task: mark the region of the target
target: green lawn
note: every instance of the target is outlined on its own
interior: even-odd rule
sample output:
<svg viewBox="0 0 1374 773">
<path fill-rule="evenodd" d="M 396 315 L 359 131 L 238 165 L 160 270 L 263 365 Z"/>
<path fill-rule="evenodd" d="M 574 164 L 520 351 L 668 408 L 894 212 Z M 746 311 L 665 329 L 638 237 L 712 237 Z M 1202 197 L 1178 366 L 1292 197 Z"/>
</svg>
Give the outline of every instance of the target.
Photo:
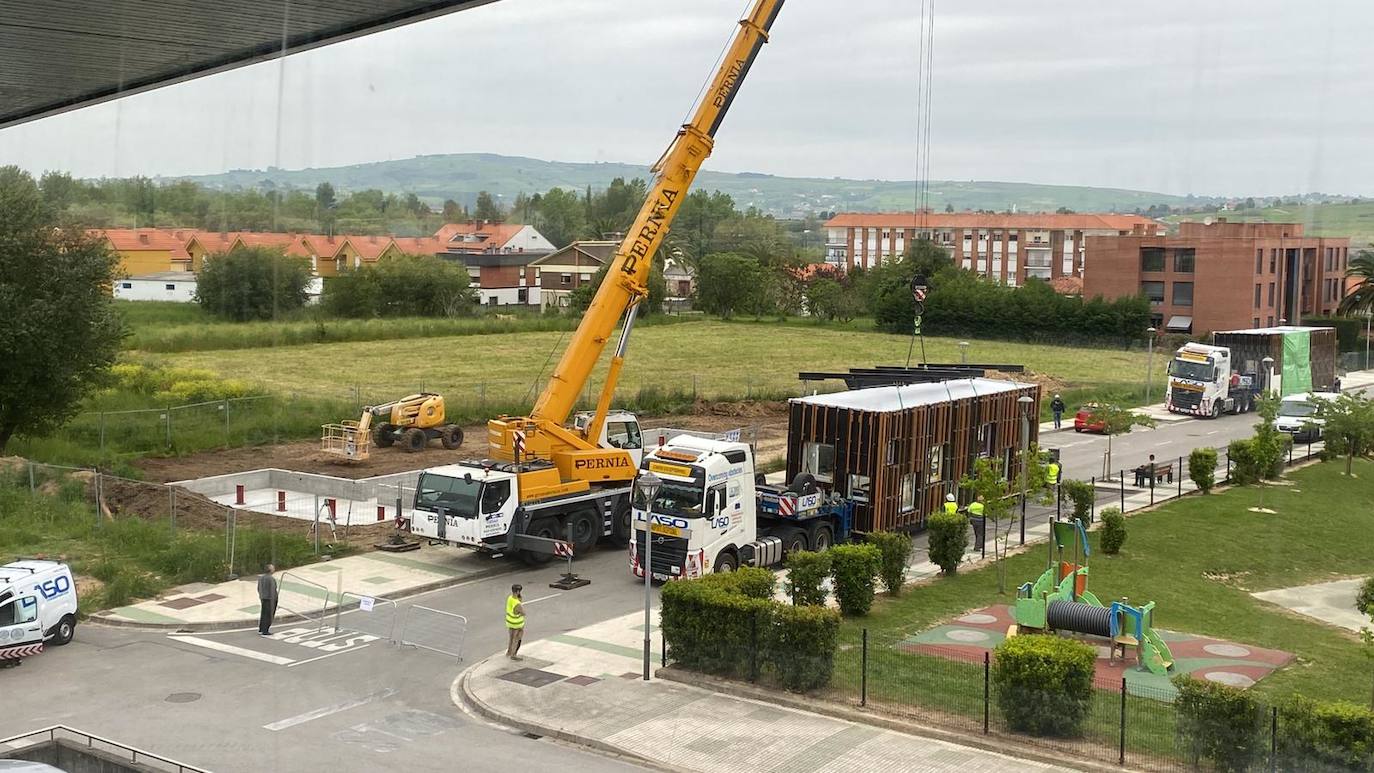
<svg viewBox="0 0 1374 773">
<path fill-rule="evenodd" d="M 1125 596 L 1138 603 L 1156 600 L 1155 625 L 1169 630 L 1213 636 L 1296 654 L 1296 662 L 1259 682 L 1254 691 L 1271 698 L 1297 693 L 1324 700 L 1341 699 L 1368 704 L 1374 665 L 1364 657 L 1357 635 L 1303 618 L 1251 597 L 1252 592 L 1369 574 L 1374 567 L 1374 544 L 1367 537 L 1374 525 L 1374 461 L 1357 461 L 1356 479 L 1343 476 L 1343 462 L 1321 464 L 1290 473 L 1291 486 L 1269 487 L 1266 503 L 1279 511 L 1275 516 L 1247 512 L 1259 497 L 1256 488 L 1234 488 L 1218 495 L 1188 497 L 1126 520 L 1129 536 L 1120 556 L 1097 553 L 1097 532 L 1093 532 L 1090 589 L 1104 601 Z M 858 668 L 857 644 L 864 628 L 870 629 L 870 660 L 896 676 L 890 688 L 895 695 L 928 695 L 933 686 L 909 656 L 892 649 L 897 642 L 963 612 L 1015 598 L 997 594 L 995 569 L 989 567 L 911 588 L 898 599 L 881 599 L 868 617 L 846 621 L 841 636 L 846 647 L 837 664 L 837 680 L 853 680 Z M 1008 586 L 1032 580 L 1045 569 L 1046 551 L 1040 546 L 1008 559 Z M 870 672 L 870 691 L 890 689 L 875 682 Z"/>
<path fill-rule="evenodd" d="M 1345 203 L 1331 203 L 1236 210 L 1227 212 L 1193 213 L 1171 216 L 1167 219 L 1175 223 L 1181 220 L 1200 221 L 1207 217 L 1224 217 L 1231 221 L 1293 222 L 1303 224 L 1305 233 L 1312 236 L 1349 237 L 1353 248 L 1374 244 L 1374 200 L 1355 204 Z"/>
<path fill-rule="evenodd" d="M 246 351 L 198 351 L 166 356 L 169 364 L 207 369 L 261 383 L 273 392 L 306 394 L 326 398 L 386 399 L 419 388 L 441 391 L 452 401 L 526 399 L 532 388 L 542 388 L 569 334 L 565 330 L 279 347 Z M 648 386 L 718 398 L 799 395 L 798 372 L 907 362 L 909 337 L 873 332 L 856 323 L 853 329 L 802 323 L 693 321 L 635 329 L 620 384 L 622 396 Z M 1111 391 L 1127 401 L 1139 401 L 1144 382 L 1145 352 L 994 341 L 973 341 L 967 353 L 970 362 L 1018 363 L 1064 387 L 1071 403 L 1081 394 Z M 928 337 L 925 350 L 929 361 L 960 362 L 958 339 Z M 1156 358 L 1156 381 L 1162 385 L 1162 358 Z M 840 382 L 829 382 L 828 390 L 840 389 Z M 597 373 L 604 373 L 606 354 Z"/>
</svg>

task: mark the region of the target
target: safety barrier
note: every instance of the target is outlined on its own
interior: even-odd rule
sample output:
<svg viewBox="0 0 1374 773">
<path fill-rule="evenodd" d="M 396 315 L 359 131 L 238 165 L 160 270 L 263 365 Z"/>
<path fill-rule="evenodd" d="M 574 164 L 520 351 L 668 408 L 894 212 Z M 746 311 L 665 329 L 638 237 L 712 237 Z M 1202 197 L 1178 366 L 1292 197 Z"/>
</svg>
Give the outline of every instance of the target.
<svg viewBox="0 0 1374 773">
<path fill-rule="evenodd" d="M 301 621 L 314 624 L 316 630 L 322 629 L 327 619 L 330 591 L 324 586 L 290 572 L 283 572 L 279 579 L 279 592 L 276 618 L 280 620 Z"/>
<path fill-rule="evenodd" d="M 406 612 L 402 629 L 400 644 L 425 649 L 454 657 L 461 660 L 467 625 L 467 620 L 465 616 L 413 604 Z"/>
<path fill-rule="evenodd" d="M 0 739 L 0 746 L 10 750 L 18 750 L 38 744 L 55 744 L 72 736 L 90 750 L 107 752 L 112 751 L 128 756 L 131 764 L 136 764 L 145 769 L 161 770 L 174 770 L 178 773 L 210 773 L 206 769 L 187 764 L 124 744 L 77 730 L 64 725 L 53 725 L 34 731 Z M 46 740 L 28 740 L 39 738 L 46 735 Z"/>
<path fill-rule="evenodd" d="M 335 611 L 334 628 L 337 633 L 342 631 L 365 634 L 379 637 L 391 643 L 397 643 L 397 623 L 399 612 L 397 603 L 392 600 L 375 596 L 367 596 L 345 591 L 339 597 Z"/>
</svg>

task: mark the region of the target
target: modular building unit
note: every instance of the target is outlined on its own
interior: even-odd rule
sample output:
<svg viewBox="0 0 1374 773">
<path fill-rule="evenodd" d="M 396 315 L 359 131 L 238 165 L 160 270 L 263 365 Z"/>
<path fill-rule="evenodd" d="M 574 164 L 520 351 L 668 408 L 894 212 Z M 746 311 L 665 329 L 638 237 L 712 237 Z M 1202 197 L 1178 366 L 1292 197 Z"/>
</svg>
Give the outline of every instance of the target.
<svg viewBox="0 0 1374 773">
<path fill-rule="evenodd" d="M 923 528 L 926 516 L 940 508 L 949 492 L 965 503 L 970 495 L 958 489 L 958 482 L 973 471 L 974 460 L 983 455 L 998 460 L 1012 477 L 1019 474 L 1022 407 L 1018 399 L 1024 395 L 1032 400 L 1025 408 L 1031 444 L 1038 440 L 1039 385 L 980 378 L 953 381 L 880 387 L 790 399 L 787 462 L 788 482 L 804 471 L 814 476 L 821 487 L 855 501 L 855 530 L 865 531 Z"/>
<path fill-rule="evenodd" d="M 1215 332 L 1212 344 L 1229 348 L 1234 369 L 1242 373 L 1256 375 L 1261 388 L 1267 386 L 1281 396 L 1312 391 L 1330 391 L 1336 375 L 1337 341 L 1335 328 L 1325 327 L 1279 326 L 1275 327 Z M 1265 356 L 1273 359 L 1272 370 L 1266 375 L 1263 364 Z"/>
</svg>

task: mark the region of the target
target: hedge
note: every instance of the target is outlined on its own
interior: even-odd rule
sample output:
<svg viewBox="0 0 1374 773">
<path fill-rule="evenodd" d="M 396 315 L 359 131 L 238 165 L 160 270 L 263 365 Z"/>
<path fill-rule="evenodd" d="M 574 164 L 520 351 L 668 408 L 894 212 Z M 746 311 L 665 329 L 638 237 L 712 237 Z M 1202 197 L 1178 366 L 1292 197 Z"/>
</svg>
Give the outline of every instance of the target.
<svg viewBox="0 0 1374 773">
<path fill-rule="evenodd" d="M 1356 602 L 1356 608 L 1362 613 L 1366 615 L 1374 616 L 1374 577 L 1369 577 L 1364 580 L 1357 595 Z"/>
<path fill-rule="evenodd" d="M 879 575 L 887 592 L 891 595 L 898 595 L 904 583 L 907 563 L 914 546 L 909 534 L 898 532 L 872 532 L 867 535 L 867 541 L 879 549 L 881 556 L 881 562 Z"/>
<path fill-rule="evenodd" d="M 1188 462 L 1188 474 L 1203 494 L 1210 493 L 1215 483 L 1215 472 L 1218 458 L 1216 450 L 1212 448 L 1196 448 L 1191 451 Z"/>
<path fill-rule="evenodd" d="M 831 558 L 829 552 L 798 551 L 787 556 L 785 562 L 788 574 L 784 590 L 796 606 L 824 606 L 828 594 L 823 585 L 825 578 L 829 576 L 831 569 Z"/>
<path fill-rule="evenodd" d="M 1103 527 L 1100 542 L 1101 549 L 1105 554 L 1112 555 L 1119 553 L 1127 538 L 1127 534 L 1124 517 L 1118 508 L 1108 508 L 1103 511 L 1102 516 Z"/>
<path fill-rule="evenodd" d="M 1039 736 L 1079 736 L 1093 699 L 1093 678 L 1096 656 L 1095 649 L 1081 642 L 1051 635 L 1030 634 L 1014 636 L 1003 641 L 994 651 L 991 679 L 997 706 L 1011 730 Z"/>
<path fill-rule="evenodd" d="M 1281 770 L 1330 771 L 1374 770 L 1374 712 L 1361 706 L 1346 702 L 1322 703 L 1296 695 L 1278 707 L 1277 767 Z"/>
<path fill-rule="evenodd" d="M 1217 769 L 1226 773 L 1237 773 L 1247 770 L 1265 751 L 1265 739 L 1261 732 L 1262 711 L 1256 698 L 1248 692 L 1222 684 L 1179 675 L 1172 680 L 1179 693 L 1175 701 L 1177 735 L 1180 748 L 1188 752 L 1195 765 L 1199 760 L 1208 759 Z"/>
<path fill-rule="evenodd" d="M 666 583 L 661 592 L 661 627 L 675 666 L 728 677 L 752 679 L 761 677 L 773 680 L 791 690 L 809 690 L 824 686 L 830 679 L 841 617 L 836 611 L 821 607 L 791 607 L 772 599 L 773 574 L 764 569 L 746 568 L 740 571 Z"/>
<path fill-rule="evenodd" d="M 882 567 L 882 553 L 876 546 L 869 544 L 849 544 L 831 548 L 833 589 L 841 611 L 845 616 L 859 616 L 867 614 L 871 607 L 875 591 L 875 579 Z"/>
<path fill-rule="evenodd" d="M 931 515 L 927 520 L 928 540 L 928 552 L 930 561 L 940 567 L 944 574 L 954 574 L 965 552 L 970 528 L 970 521 L 960 513 L 948 513 L 942 510 Z"/>
</svg>

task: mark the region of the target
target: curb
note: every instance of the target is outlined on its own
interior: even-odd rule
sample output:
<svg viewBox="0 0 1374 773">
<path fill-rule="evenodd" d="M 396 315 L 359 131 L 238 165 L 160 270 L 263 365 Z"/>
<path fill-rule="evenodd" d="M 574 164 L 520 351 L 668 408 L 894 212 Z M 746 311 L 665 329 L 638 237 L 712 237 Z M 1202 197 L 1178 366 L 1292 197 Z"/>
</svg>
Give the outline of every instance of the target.
<svg viewBox="0 0 1374 773">
<path fill-rule="evenodd" d="M 83 623 L 136 630 L 180 632 L 200 632 L 223 631 L 257 626 L 257 616 L 195 623 L 148 623 L 104 617 L 98 612 L 86 618 Z M 465 575 L 424 583 L 385 597 L 391 600 L 398 600 L 504 574 L 516 570 L 506 566 L 497 566 L 484 569 L 480 569 Z M 293 614 L 274 617 L 274 622 L 308 621 L 312 619 Z M 324 610 L 327 616 L 334 608 Z"/>
<path fill-rule="evenodd" d="M 461 708 L 465 705 L 481 716 L 491 721 L 514 729 L 523 733 L 547 737 L 633 762 L 646 767 L 671 773 L 688 773 L 688 769 L 675 767 L 606 742 L 581 736 L 524 719 L 499 711 L 476 696 L 469 687 L 472 673 L 500 654 L 487 657 L 465 670 L 455 679 L 450 688 L 450 699 Z"/>
<path fill-rule="evenodd" d="M 709 675 L 684 671 L 670 666 L 655 670 L 654 675 L 658 678 L 730 696 L 771 704 L 900 733 L 917 738 L 929 738 L 997 754 L 1014 759 L 1029 760 L 1055 766 L 1102 773 L 1118 773 L 1136 768 L 1075 757 L 1065 759 L 1071 752 L 1051 752 L 1039 747 L 1017 743 L 1001 735 L 967 734 L 890 718 L 820 699 L 733 682 Z M 992 742 L 995 737 L 1002 742 Z"/>
</svg>

